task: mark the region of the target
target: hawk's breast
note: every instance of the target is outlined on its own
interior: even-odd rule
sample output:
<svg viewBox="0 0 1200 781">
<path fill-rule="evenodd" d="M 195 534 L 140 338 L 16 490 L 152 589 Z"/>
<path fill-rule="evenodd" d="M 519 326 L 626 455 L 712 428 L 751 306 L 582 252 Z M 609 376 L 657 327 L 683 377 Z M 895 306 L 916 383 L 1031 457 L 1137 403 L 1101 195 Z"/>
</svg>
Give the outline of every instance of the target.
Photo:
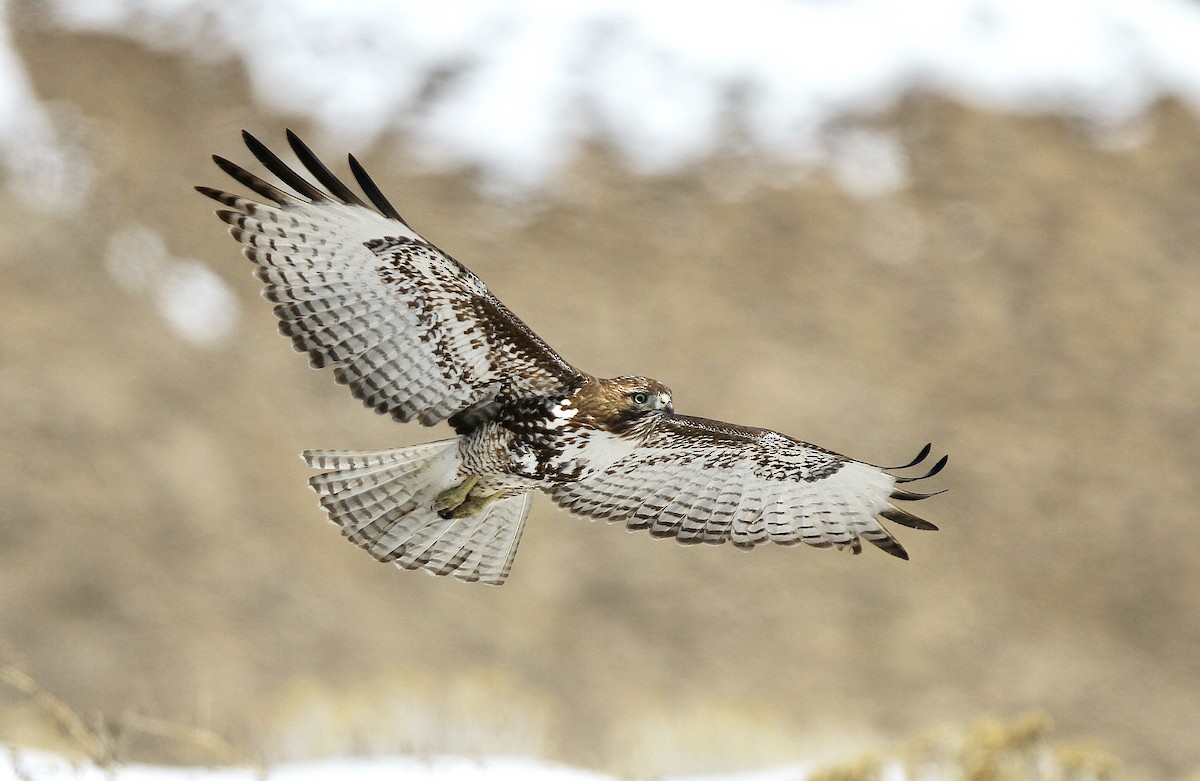
<svg viewBox="0 0 1200 781">
<path fill-rule="evenodd" d="M 639 441 L 593 425 L 588 416 L 581 416 L 568 396 L 515 404 L 502 409 L 497 421 L 512 434 L 508 456 L 508 470 L 513 474 L 546 482 L 559 483 L 577 480 L 602 470 L 633 452 Z"/>
<path fill-rule="evenodd" d="M 578 480 L 605 469 L 633 452 L 638 446 L 639 441 L 600 429 L 569 426 L 557 440 L 558 446 L 553 458 L 547 462 L 549 477 L 557 482 Z"/>
</svg>

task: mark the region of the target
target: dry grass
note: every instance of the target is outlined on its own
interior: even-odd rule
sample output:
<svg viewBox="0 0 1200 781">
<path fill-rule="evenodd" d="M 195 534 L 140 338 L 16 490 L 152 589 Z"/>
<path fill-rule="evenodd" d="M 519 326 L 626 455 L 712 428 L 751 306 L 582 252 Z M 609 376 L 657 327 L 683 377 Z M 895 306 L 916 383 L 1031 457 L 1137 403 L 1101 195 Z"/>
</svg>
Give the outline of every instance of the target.
<svg viewBox="0 0 1200 781">
<path fill-rule="evenodd" d="M 900 778 L 916 781 L 1128 781 L 1137 777 L 1126 770 L 1112 754 L 1094 745 L 1064 742 L 1054 737 L 1049 718 L 1041 714 L 1030 714 L 1012 721 L 984 720 L 965 728 L 947 728 L 912 738 L 890 750 L 817 771 L 806 781 L 883 781 Z"/>
<path fill-rule="evenodd" d="M 552 732 L 552 701 L 539 697 L 499 669 L 472 670 L 447 680 L 445 676 L 411 669 L 396 669 L 372 682 L 346 687 L 333 687 L 315 677 L 293 683 L 269 708 L 271 716 L 258 740 L 261 754 L 266 761 L 397 754 L 421 756 L 447 755 L 464 757 L 503 756 L 544 756 L 548 751 L 548 737 Z"/>
<path fill-rule="evenodd" d="M 61 752 L 67 757 L 87 761 L 99 767 L 109 769 L 127 760 L 129 744 L 139 738 L 151 738 L 166 744 L 166 749 L 179 757 L 196 757 L 205 764 L 253 764 L 246 754 L 212 730 L 192 725 L 182 724 L 127 710 L 113 718 L 96 713 L 88 717 L 47 689 L 10 659 L 0 660 L 0 740 L 9 745 L 25 745 Z"/>
<path fill-rule="evenodd" d="M 734 740 L 773 744 L 774 760 L 757 755 L 764 766 L 806 763 L 815 771 L 797 771 L 797 779 L 808 781 L 1131 781 L 1135 779 L 1112 754 L 1092 744 L 1064 743 L 1054 738 L 1048 717 L 1035 713 L 1013 721 L 985 720 L 965 728 L 945 728 L 911 738 L 894 747 L 862 754 L 854 760 L 822 765 L 802 750 L 796 737 L 764 730 L 763 714 L 707 709 L 690 712 L 684 720 L 646 718 L 629 725 L 638 733 L 618 771 L 632 779 L 653 779 L 665 774 L 734 772 L 750 769 L 736 757 L 714 754 L 700 736 L 721 733 Z M 491 672 L 461 680 L 449 691 L 434 678 L 425 678 L 426 686 L 389 691 L 334 692 L 315 681 L 294 688 L 276 707 L 277 721 L 264 746 L 266 753 L 293 760 L 345 756 L 436 756 L 543 755 L 547 704 L 529 702 L 526 694 Z M 196 765 L 257 764 L 266 778 L 271 761 L 251 762 L 229 741 L 209 730 L 128 713 L 117 722 L 88 719 L 11 663 L 0 663 L 0 690 L 9 695 L 0 699 L 0 736 L 12 752 L 19 746 L 36 746 L 113 771 L 125 760 L 123 741 L 136 732 L 173 743 L 177 756 L 201 756 Z"/>
</svg>

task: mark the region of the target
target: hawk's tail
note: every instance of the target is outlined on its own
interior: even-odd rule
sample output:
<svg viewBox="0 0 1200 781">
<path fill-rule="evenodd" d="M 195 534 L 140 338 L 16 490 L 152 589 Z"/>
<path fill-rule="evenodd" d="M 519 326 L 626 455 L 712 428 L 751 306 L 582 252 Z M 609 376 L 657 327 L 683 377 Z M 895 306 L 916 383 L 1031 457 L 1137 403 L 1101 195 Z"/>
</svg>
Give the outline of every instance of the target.
<svg viewBox="0 0 1200 781">
<path fill-rule="evenodd" d="M 401 449 L 366 452 L 342 451 L 307 451 L 301 455 L 309 466 L 326 471 L 309 479 L 330 519 L 341 527 L 343 535 L 379 560 L 410 569 L 423 569 L 430 573 L 498 585 L 507 578 L 532 497 L 528 492 L 494 502 L 467 518 L 442 518 L 433 507 L 437 496 L 461 481 L 457 438 Z"/>
</svg>

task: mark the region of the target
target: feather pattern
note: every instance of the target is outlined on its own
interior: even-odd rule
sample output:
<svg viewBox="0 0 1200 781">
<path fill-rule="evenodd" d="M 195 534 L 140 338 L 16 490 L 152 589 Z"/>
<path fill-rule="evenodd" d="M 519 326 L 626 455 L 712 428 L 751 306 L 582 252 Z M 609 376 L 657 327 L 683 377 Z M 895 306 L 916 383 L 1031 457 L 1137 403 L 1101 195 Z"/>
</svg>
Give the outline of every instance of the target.
<svg viewBox="0 0 1200 781">
<path fill-rule="evenodd" d="M 459 441 L 452 439 L 402 449 L 370 452 L 338 451 L 308 451 L 302 455 L 310 466 L 328 471 L 309 479 L 325 510 L 349 541 L 365 549 L 376 559 L 410 569 L 423 569 L 435 575 L 450 575 L 463 580 L 499 585 L 507 578 L 529 508 L 531 494 L 527 492 L 495 502 L 469 518 L 444 519 L 431 507 L 436 496 L 460 478 Z"/>
<path fill-rule="evenodd" d="M 336 379 L 369 407 L 403 421 L 415 419 L 429 426 L 492 397 L 502 388 L 516 396 L 553 393 L 580 375 L 490 293 L 479 277 L 412 231 L 357 163 L 351 166 L 372 207 L 340 180 L 290 131 L 288 140 L 304 168 L 328 193 L 293 169 L 248 133 L 244 135 L 248 147 L 265 167 L 299 195 L 290 194 L 221 157 L 218 166 L 270 203 L 261 203 L 213 188 L 196 188 L 226 207 L 218 212 L 265 284 L 264 295 L 274 303 L 281 330 L 316 368 L 334 367 Z"/>
<path fill-rule="evenodd" d="M 701 418 L 667 415 L 638 450 L 598 473 L 549 489 L 550 496 L 561 506 L 577 514 L 625 522 L 630 529 L 647 529 L 655 537 L 674 537 L 682 544 L 726 542 L 746 551 L 767 542 L 856 549 L 861 538 L 898 557 L 908 558 L 905 550 L 875 517 L 882 515 L 921 529 L 933 525 L 889 505 L 896 478 L 882 469 L 769 430 L 748 428 Z"/>
</svg>

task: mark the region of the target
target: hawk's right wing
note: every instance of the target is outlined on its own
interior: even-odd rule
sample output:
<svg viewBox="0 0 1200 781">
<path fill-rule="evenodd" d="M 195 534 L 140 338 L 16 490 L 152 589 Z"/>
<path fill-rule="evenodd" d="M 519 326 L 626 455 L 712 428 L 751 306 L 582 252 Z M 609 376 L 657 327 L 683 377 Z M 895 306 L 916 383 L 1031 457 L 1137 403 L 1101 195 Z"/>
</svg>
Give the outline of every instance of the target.
<svg viewBox="0 0 1200 781">
<path fill-rule="evenodd" d="M 427 426 L 491 399 L 504 388 L 523 396 L 559 391 L 580 375 L 493 295 L 475 274 L 412 231 L 353 157 L 349 164 L 370 205 L 331 173 L 290 130 L 287 138 L 302 165 L 327 192 L 291 169 L 249 133 L 242 133 L 248 148 L 263 165 L 299 195 L 282 190 L 223 158 L 213 156 L 220 168 L 270 203 L 258 202 L 212 188 L 196 188 L 228 208 L 217 212 L 267 285 L 263 294 L 274 303 L 281 333 L 291 338 L 296 349 L 308 353 L 313 367 L 334 366 L 335 378 L 368 406 L 404 422 L 416 418 Z"/>
<path fill-rule="evenodd" d="M 575 482 L 555 486 L 549 493 L 557 504 L 573 512 L 614 522 L 624 521 L 630 529 L 647 529 L 655 537 L 674 537 L 682 544 L 731 542 L 744 550 L 769 542 L 786 545 L 802 543 L 818 547 L 848 547 L 858 554 L 863 539 L 898 557 L 907 558 L 907 552 L 875 516 L 917 529 L 937 529 L 934 525 L 889 504 L 889 499 L 912 500 L 930 496 L 897 488 L 898 484 L 934 475 L 947 463 L 944 456 L 925 475 L 915 478 L 898 477 L 883 468 L 860 462 L 769 430 L 744 427 L 702 418 L 668 415 L 640 448 L 606 469 Z M 897 469 L 905 469 L 923 461 L 931 449 L 927 445 L 913 462 Z"/>
</svg>

